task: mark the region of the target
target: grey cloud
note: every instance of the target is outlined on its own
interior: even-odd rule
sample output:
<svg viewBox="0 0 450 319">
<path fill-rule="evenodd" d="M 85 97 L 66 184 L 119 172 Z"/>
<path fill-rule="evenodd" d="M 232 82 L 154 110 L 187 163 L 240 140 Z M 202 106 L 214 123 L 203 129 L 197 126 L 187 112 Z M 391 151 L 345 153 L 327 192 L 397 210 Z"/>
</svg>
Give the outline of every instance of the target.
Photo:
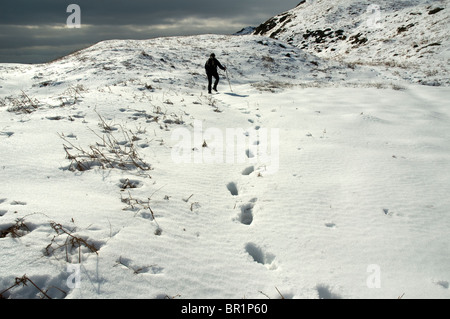
<svg viewBox="0 0 450 319">
<path fill-rule="evenodd" d="M 89 24 L 122 25 L 135 24 L 140 25 L 157 24 L 168 18 L 173 19 L 179 19 L 189 16 L 204 18 L 219 17 L 225 19 L 235 18 L 237 16 L 245 17 L 250 20 L 252 17 L 271 16 L 293 7 L 298 0 L 284 1 L 282 6 L 278 0 L 256 0 L 238 1 L 234 0 L 222 1 L 200 0 L 144 1 L 138 0 L 40 0 L 2 0 L 2 7 L 0 11 L 0 24 L 17 24 L 28 25 L 65 23 L 67 16 L 66 9 L 69 4 L 74 3 L 79 5 L 81 9 L 83 22 Z"/>
<path fill-rule="evenodd" d="M 294 7 L 299 0 L 284 0 L 281 5 L 279 0 L 251 0 L 245 1 L 230 0 L 226 1 L 196 0 L 151 1 L 135 0 L 13 0 L 2 0 L 0 12 L 0 63 L 5 62 L 34 63 L 45 62 L 59 56 L 70 53 L 76 49 L 104 40 L 115 39 L 146 39 L 163 36 L 188 35 L 207 33 L 229 34 L 249 25 L 256 25 L 263 22 L 269 17 Z M 64 27 L 70 13 L 66 12 L 67 5 L 77 3 L 81 9 L 81 29 L 70 29 Z"/>
</svg>

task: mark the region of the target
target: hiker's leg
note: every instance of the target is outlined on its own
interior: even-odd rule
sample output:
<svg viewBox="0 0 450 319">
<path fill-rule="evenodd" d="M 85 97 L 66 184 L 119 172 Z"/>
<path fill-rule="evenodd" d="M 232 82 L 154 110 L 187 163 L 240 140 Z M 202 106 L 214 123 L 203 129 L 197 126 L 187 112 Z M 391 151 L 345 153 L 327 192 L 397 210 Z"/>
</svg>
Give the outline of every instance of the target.
<svg viewBox="0 0 450 319">
<path fill-rule="evenodd" d="M 209 74 L 207 74 L 208 80 L 208 92 L 211 93 L 212 81 L 212 74 L 207 73 Z"/>
<path fill-rule="evenodd" d="M 217 91 L 217 86 L 219 82 L 219 76 L 216 72 L 216 74 L 214 74 L 215 81 L 213 89 L 216 91 Z"/>
</svg>

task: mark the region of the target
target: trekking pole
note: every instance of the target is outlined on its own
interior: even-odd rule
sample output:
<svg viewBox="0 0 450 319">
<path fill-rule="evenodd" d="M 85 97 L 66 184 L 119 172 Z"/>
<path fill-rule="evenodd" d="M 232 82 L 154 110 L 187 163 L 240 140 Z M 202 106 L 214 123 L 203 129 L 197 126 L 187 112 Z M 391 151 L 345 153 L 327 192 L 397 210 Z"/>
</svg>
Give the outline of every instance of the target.
<svg viewBox="0 0 450 319">
<path fill-rule="evenodd" d="M 231 92 L 233 92 L 232 88 L 231 87 L 230 78 L 229 80 L 228 68 L 225 69 L 225 70 L 227 78 Z"/>
</svg>

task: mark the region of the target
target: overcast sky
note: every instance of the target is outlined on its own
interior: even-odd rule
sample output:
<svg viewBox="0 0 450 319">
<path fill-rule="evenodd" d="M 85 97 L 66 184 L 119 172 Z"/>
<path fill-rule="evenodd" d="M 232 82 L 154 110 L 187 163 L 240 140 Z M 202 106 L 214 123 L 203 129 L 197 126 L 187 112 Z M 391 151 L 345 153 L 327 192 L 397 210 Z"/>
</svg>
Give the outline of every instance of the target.
<svg viewBox="0 0 450 319">
<path fill-rule="evenodd" d="M 1 0 L 0 11 L 0 63 L 40 63 L 49 61 L 103 40 L 116 39 L 146 39 L 164 36 L 189 35 L 210 33 L 225 34 L 232 34 L 247 26 L 257 26 L 273 16 L 295 7 L 301 0 L 231 0 L 223 1 L 201 0 L 70 0 Z M 76 4 L 80 6 L 81 28 L 68 28 L 66 22 L 73 12 L 67 12 L 68 4 Z"/>
</svg>

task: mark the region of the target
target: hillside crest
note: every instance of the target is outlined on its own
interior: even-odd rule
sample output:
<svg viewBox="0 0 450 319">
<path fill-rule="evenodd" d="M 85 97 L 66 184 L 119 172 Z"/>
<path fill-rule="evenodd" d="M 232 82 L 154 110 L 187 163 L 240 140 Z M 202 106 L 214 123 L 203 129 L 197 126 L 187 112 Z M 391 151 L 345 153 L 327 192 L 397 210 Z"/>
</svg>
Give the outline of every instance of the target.
<svg viewBox="0 0 450 319">
<path fill-rule="evenodd" d="M 448 38 L 449 0 L 434 1 L 422 0 L 400 1 L 377 1 L 376 5 L 372 1 L 340 0 L 332 2 L 320 0 L 304 0 L 294 8 L 271 18 L 256 28 L 253 34 L 266 36 L 283 41 L 320 57 L 358 64 L 387 68 L 414 82 L 431 85 L 449 85 L 449 52 L 450 44 Z"/>
</svg>

